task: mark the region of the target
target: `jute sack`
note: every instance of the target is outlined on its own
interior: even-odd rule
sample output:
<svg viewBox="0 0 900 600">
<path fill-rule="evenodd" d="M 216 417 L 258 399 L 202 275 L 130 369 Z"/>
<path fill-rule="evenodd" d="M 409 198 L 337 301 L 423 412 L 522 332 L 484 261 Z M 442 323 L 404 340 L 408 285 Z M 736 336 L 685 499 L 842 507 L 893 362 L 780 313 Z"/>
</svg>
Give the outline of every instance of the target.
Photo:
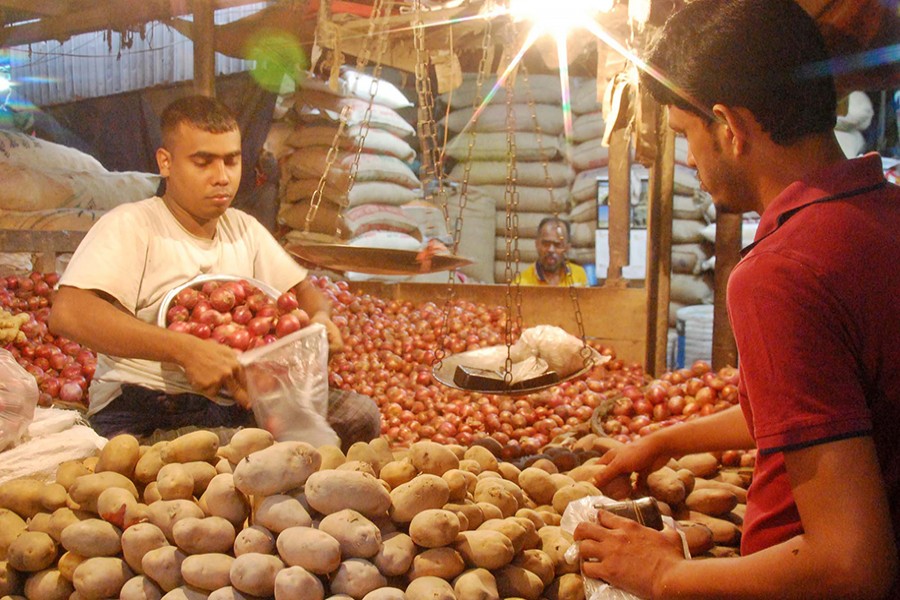
<svg viewBox="0 0 900 600">
<path fill-rule="evenodd" d="M 371 181 L 386 181 L 402 185 L 410 189 L 418 188 L 420 183 L 415 174 L 403 161 L 395 157 L 363 153 L 359 158 L 356 182 Z M 294 179 L 318 179 L 326 171 L 328 147 L 310 147 L 304 151 L 295 153 L 285 162 L 285 167 Z M 355 153 L 340 152 L 328 173 L 327 182 L 338 189 L 347 189 L 349 185 L 349 174 L 356 158 Z"/>
<path fill-rule="evenodd" d="M 577 116 L 573 121 L 572 130 L 572 137 L 575 142 L 583 142 L 597 138 L 602 138 L 605 127 L 605 123 L 602 116 L 602 112 L 598 111 Z"/>
<path fill-rule="evenodd" d="M 346 237 L 346 227 L 343 221 L 340 207 L 330 202 L 321 202 L 311 220 L 309 227 L 309 232 L 337 235 L 339 231 Z M 283 204 L 279 211 L 278 218 L 279 222 L 295 230 L 304 231 L 306 226 L 306 217 L 311 207 L 307 200 L 290 204 Z"/>
<path fill-rule="evenodd" d="M 579 203 L 597 199 L 598 178 L 603 177 L 608 177 L 608 167 L 605 166 L 579 172 L 576 177 L 572 185 L 572 195 L 574 202 Z"/>
<path fill-rule="evenodd" d="M 567 212 L 570 205 L 570 193 L 568 187 L 545 187 L 517 185 L 515 189 L 518 196 L 518 210 L 528 212 Z M 479 192 L 493 200 L 497 210 L 505 211 L 507 201 L 505 185 L 477 185 L 469 188 L 476 187 Z"/>
<path fill-rule="evenodd" d="M 578 144 L 573 148 L 572 157 L 572 163 L 576 170 L 581 171 L 607 166 L 609 162 L 609 148 L 602 145 L 602 138 L 595 138 Z"/>
<path fill-rule="evenodd" d="M 454 159 L 462 161 L 469 158 L 469 145 L 474 135 L 474 143 L 472 147 L 471 160 L 505 160 L 509 154 L 507 144 L 507 133 L 474 133 L 464 132 L 451 139 L 446 145 L 446 153 Z M 516 156 L 519 160 L 528 161 L 551 160 L 561 155 L 560 139 L 554 135 L 540 135 L 536 133 L 519 131 L 515 133 L 515 148 Z"/>
<path fill-rule="evenodd" d="M 513 93 L 514 101 L 527 103 L 529 96 L 534 103 L 559 104 L 562 100 L 559 76 L 553 75 L 529 74 L 526 82 L 524 77 L 517 77 L 514 84 Z M 478 93 L 477 80 L 477 74 L 469 73 L 463 75 L 463 84 L 440 97 L 453 108 L 471 107 L 475 101 Z M 488 77 L 484 80 L 480 93 L 482 99 L 492 89 L 496 82 L 496 77 Z M 493 104 L 505 104 L 507 95 L 505 86 L 501 86 L 491 100 Z"/>
<path fill-rule="evenodd" d="M 516 213 L 518 220 L 518 232 L 520 236 L 533 239 L 537 237 L 538 226 L 543 219 L 548 218 L 556 217 L 567 220 L 569 216 L 564 212 L 555 215 L 547 212 L 523 212 L 521 211 Z M 501 237 L 505 235 L 507 230 L 506 223 L 506 211 L 503 209 L 497 209 L 495 215 L 495 233 Z"/>
<path fill-rule="evenodd" d="M 476 132 L 504 132 L 509 130 L 507 122 L 507 107 L 503 105 L 489 105 L 481 112 L 473 127 Z M 534 111 L 538 124 L 545 135 L 557 135 L 563 132 L 564 126 L 562 109 L 559 105 L 541 104 L 534 104 Z M 512 111 L 515 121 L 512 131 L 535 131 L 531 107 L 526 104 L 513 104 Z M 453 110 L 442 122 L 451 132 L 458 133 L 468 125 L 474 113 L 472 107 Z"/>
<path fill-rule="evenodd" d="M 673 197 L 673 217 L 677 219 L 696 220 L 700 221 L 704 219 L 704 212 L 707 205 L 703 198 L 700 194 L 685 195 L 675 194 Z"/>
<path fill-rule="evenodd" d="M 0 209 L 15 211 L 31 211 L 52 210 L 64 205 L 73 194 L 73 190 L 68 182 L 50 177 L 45 174 L 26 167 L 0 161 Z"/>
<path fill-rule="evenodd" d="M 596 237 L 596 224 L 585 222 L 574 222 L 569 225 L 571 225 L 571 246 L 577 248 L 594 248 Z"/>
<path fill-rule="evenodd" d="M 601 103 L 598 96 L 597 80 L 593 77 L 582 81 L 577 87 L 572 94 L 571 107 L 573 112 L 579 115 L 601 111 Z"/>
<path fill-rule="evenodd" d="M 673 244 L 671 251 L 671 268 L 673 273 L 690 274 L 696 275 L 701 272 L 702 263 L 709 257 L 701 244 Z"/>
<path fill-rule="evenodd" d="M 337 81 L 337 90 L 331 89 L 329 81 L 322 80 L 309 75 L 303 81 L 303 88 L 342 97 L 351 97 L 363 100 L 367 102 L 371 99 L 375 105 L 382 105 L 394 109 L 406 108 L 413 105 L 400 90 L 389 81 L 382 79 L 377 80 L 370 75 L 349 68 L 343 67 Z M 376 91 L 373 97 L 372 90 Z"/>
<path fill-rule="evenodd" d="M 348 192 L 346 188 L 340 189 L 326 183 L 322 193 L 323 199 L 339 205 L 352 207 L 372 203 L 387 204 L 397 206 L 416 200 L 420 195 L 419 191 L 390 182 L 380 181 L 364 181 L 355 183 L 352 189 Z M 281 197 L 281 201 L 287 203 L 310 200 L 319 183 L 318 179 L 292 179 L 287 183 Z"/>
<path fill-rule="evenodd" d="M 596 199 L 592 200 L 589 200 L 576 205 L 569 211 L 569 220 L 573 223 L 591 223 L 592 225 L 596 225 L 598 218 L 598 203 Z"/>
<path fill-rule="evenodd" d="M 415 221 L 400 207 L 383 204 L 365 204 L 347 210 L 342 214 L 351 238 L 355 238 L 371 231 L 392 231 L 406 234 L 417 238 L 421 237 L 420 229 Z"/>
<path fill-rule="evenodd" d="M 368 101 L 355 98 L 344 98 L 313 90 L 300 90 L 294 94 L 294 110 L 303 120 L 314 120 L 318 118 L 325 118 L 336 123 L 340 118 L 342 110 L 347 106 L 347 125 L 351 126 L 363 124 L 369 105 Z M 384 129 L 402 137 L 407 137 L 415 134 L 415 129 L 400 115 L 394 109 L 373 103 L 369 120 L 369 127 Z"/>
<path fill-rule="evenodd" d="M 16 131 L 0 130 L 0 162 L 22 166 L 26 166 L 39 171 L 46 170 L 66 170 L 106 172 L 102 164 L 92 156 L 74 148 L 37 138 L 33 136 Z"/>
<path fill-rule="evenodd" d="M 703 304 L 709 304 L 713 302 L 714 296 L 714 291 L 709 276 L 694 275 L 675 273 L 671 275 L 670 284 L 670 298 L 672 301 L 679 302 L 686 305 Z"/>
<path fill-rule="evenodd" d="M 366 129 L 360 125 L 356 125 L 344 129 L 341 136 L 338 140 L 338 148 L 355 152 L 359 146 L 364 132 L 363 148 L 364 152 L 393 156 L 405 162 L 409 162 L 415 158 L 416 152 L 406 141 L 390 132 L 385 130 L 372 127 Z M 296 128 L 285 142 L 293 148 L 307 148 L 311 146 L 323 146 L 329 149 L 332 145 L 339 126 L 332 124 L 318 124 Z"/>
<path fill-rule="evenodd" d="M 703 240 L 702 232 L 707 226 L 705 222 L 692 220 L 680 219 L 673 219 L 672 224 L 672 240 L 673 244 L 691 243 L 696 243 Z"/>
<path fill-rule="evenodd" d="M 287 144 L 288 138 L 294 133 L 296 126 L 286 121 L 277 121 L 272 123 L 263 146 L 264 150 L 272 153 L 276 159 L 280 159 L 293 153 L 295 149 Z"/>
<path fill-rule="evenodd" d="M 516 162 L 517 176 L 517 185 L 538 187 L 547 186 L 549 176 L 549 184 L 553 187 L 569 186 L 574 179 L 574 172 L 569 165 L 559 162 L 549 162 L 546 166 L 546 173 L 542 162 Z M 498 161 L 472 161 L 469 173 L 469 184 L 481 185 L 485 184 L 506 185 L 507 177 L 507 163 Z M 451 171 L 450 177 L 458 181 L 463 179 L 465 172 L 465 164 L 457 163 Z"/>
<path fill-rule="evenodd" d="M 58 230 L 87 231 L 107 211 L 63 208 L 54 210 L 26 211 L 14 211 L 0 210 L 0 229 L 35 230 Z"/>
<path fill-rule="evenodd" d="M 460 206 L 461 200 L 458 189 L 451 190 L 447 197 L 447 204 L 451 222 L 451 227 L 455 225 L 456 219 L 461 216 L 462 223 L 457 254 L 473 260 L 473 264 L 462 267 L 460 271 L 473 280 L 485 283 L 493 283 L 493 256 L 494 250 L 493 233 L 495 208 L 493 199 L 481 194 L 478 189 L 470 188 L 467 192 L 466 204 L 460 216 Z"/>
</svg>

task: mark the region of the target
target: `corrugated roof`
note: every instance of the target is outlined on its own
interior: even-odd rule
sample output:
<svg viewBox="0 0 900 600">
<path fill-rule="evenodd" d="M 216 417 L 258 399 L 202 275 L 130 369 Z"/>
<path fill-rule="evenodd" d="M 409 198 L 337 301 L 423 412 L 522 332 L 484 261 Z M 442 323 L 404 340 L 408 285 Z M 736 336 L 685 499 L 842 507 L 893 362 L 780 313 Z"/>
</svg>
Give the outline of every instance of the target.
<svg viewBox="0 0 900 600">
<path fill-rule="evenodd" d="M 11 62 L 11 77 L 15 83 L 14 94 L 38 106 L 47 106 L 87 98 L 100 97 L 193 79 L 193 45 L 191 40 L 161 22 L 146 23 L 141 34 L 133 33 L 127 38 L 116 32 L 94 32 L 77 35 L 64 42 L 46 41 L 6 49 Z M 224 24 L 255 13 L 268 4 L 261 3 L 219 10 L 215 14 L 215 24 Z M 216 73 L 224 75 L 246 71 L 253 67 L 253 62 L 216 54 Z"/>
</svg>

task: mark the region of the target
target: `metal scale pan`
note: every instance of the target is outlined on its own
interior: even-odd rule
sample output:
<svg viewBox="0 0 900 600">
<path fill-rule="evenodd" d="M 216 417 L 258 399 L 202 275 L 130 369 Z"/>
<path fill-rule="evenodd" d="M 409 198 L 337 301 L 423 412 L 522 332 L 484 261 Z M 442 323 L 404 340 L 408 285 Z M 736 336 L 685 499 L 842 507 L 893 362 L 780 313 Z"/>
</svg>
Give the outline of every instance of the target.
<svg viewBox="0 0 900 600">
<path fill-rule="evenodd" d="M 312 241 L 294 242 L 288 241 L 285 245 L 285 249 L 294 256 L 304 262 L 337 272 L 355 272 L 385 275 L 413 275 L 453 270 L 473 263 L 471 259 L 451 254 L 426 254 L 416 250 L 407 250 L 387 248 L 366 248 L 340 243 Z"/>
</svg>

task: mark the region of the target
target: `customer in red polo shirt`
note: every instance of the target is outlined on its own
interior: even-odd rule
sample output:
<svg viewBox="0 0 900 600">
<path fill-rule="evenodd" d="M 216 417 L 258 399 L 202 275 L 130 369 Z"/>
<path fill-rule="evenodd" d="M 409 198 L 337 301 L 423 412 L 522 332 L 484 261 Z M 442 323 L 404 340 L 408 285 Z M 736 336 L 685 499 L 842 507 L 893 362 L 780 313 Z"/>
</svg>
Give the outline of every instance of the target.
<svg viewBox="0 0 900 600">
<path fill-rule="evenodd" d="M 885 181 L 877 154 L 847 161 L 834 137 L 836 96 L 822 40 L 812 19 L 792 0 L 695 0 L 670 19 L 647 61 L 668 79 L 671 88 L 644 74 L 642 81 L 657 100 L 668 106 L 669 126 L 687 137 L 691 162 L 721 213 L 760 212 L 758 235 L 732 273 L 727 289 L 728 309 L 739 352 L 740 406 L 663 430 L 603 456 L 609 467 L 597 481 L 601 485 L 617 474 L 650 469 L 668 457 L 699 451 L 757 447 L 758 457 L 748 497 L 740 558 L 687 561 L 670 536 L 602 511 L 597 525 L 582 524 L 577 531 L 585 573 L 646 598 L 897 598 L 897 535 L 900 524 L 900 190 Z"/>
</svg>

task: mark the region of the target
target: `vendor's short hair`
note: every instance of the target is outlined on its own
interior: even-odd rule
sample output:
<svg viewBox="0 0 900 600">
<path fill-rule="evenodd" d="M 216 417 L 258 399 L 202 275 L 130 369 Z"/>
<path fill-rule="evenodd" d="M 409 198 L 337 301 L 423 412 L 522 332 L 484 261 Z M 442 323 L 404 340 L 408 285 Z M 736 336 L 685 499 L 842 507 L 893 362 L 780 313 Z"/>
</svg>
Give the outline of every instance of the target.
<svg viewBox="0 0 900 600">
<path fill-rule="evenodd" d="M 180 123 L 185 123 L 210 133 L 226 133 L 239 128 L 236 118 L 230 110 L 222 103 L 214 98 L 200 95 L 193 95 L 180 98 L 169 104 L 163 111 L 161 117 L 161 131 L 164 143 L 167 137 L 173 133 Z"/>
<path fill-rule="evenodd" d="M 537 234 L 539 235 L 544 226 L 548 224 L 555 223 L 563 226 L 565 230 L 566 234 L 566 239 L 568 242 L 571 238 L 571 226 L 569 222 L 559 217 L 550 216 L 542 219 L 539 223 L 537 230 Z"/>
</svg>

